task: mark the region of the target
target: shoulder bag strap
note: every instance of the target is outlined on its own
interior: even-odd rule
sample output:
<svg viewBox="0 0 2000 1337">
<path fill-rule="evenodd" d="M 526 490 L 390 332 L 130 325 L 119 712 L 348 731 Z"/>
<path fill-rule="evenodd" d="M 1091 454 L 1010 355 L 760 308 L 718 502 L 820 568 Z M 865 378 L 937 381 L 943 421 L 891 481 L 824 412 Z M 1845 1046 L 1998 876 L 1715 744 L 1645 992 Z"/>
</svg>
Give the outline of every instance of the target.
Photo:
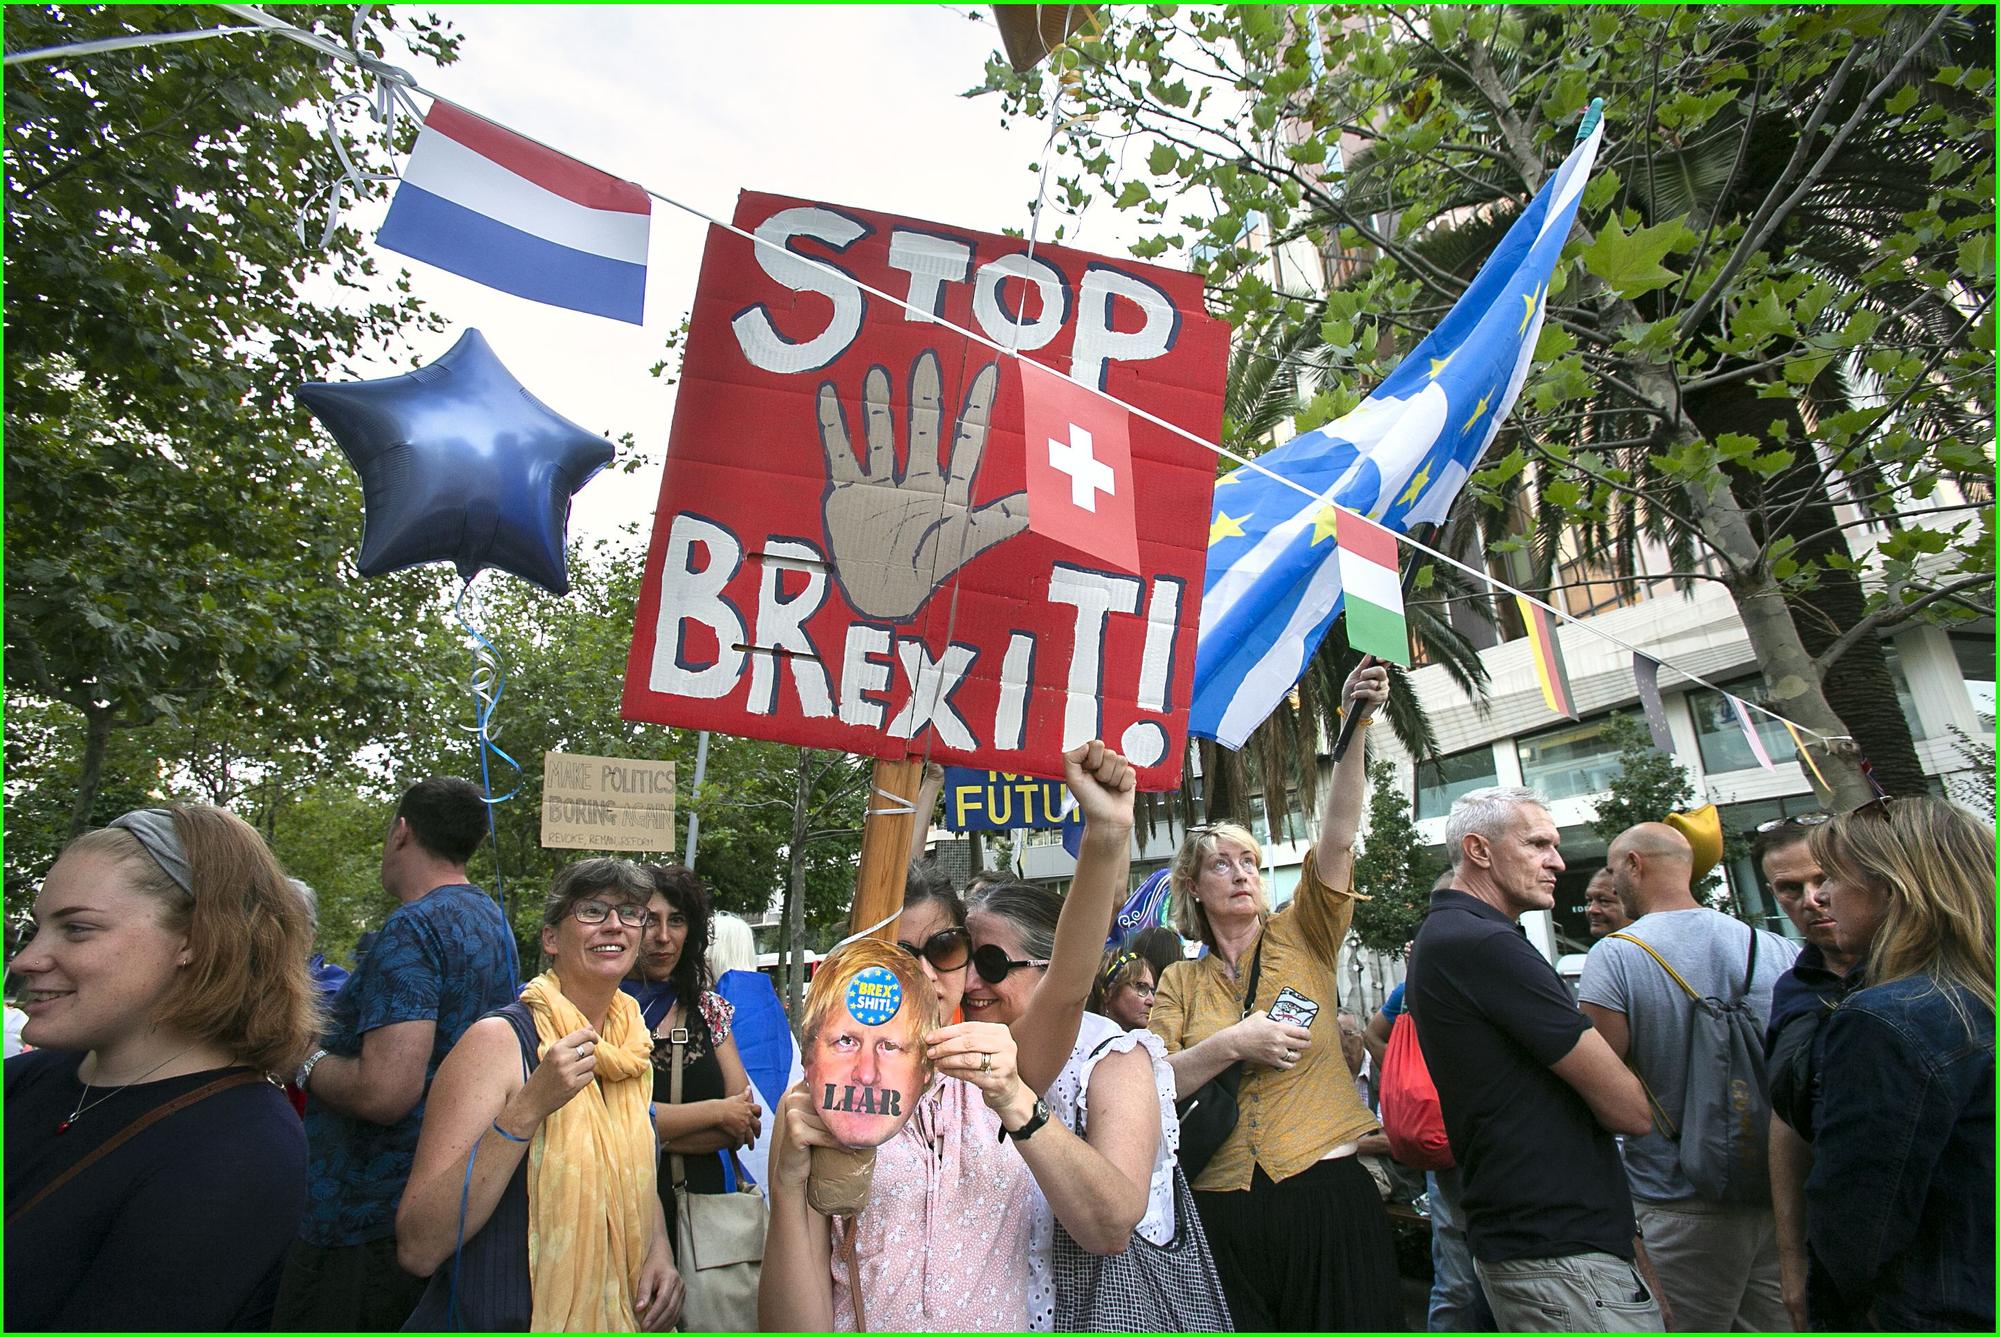
<svg viewBox="0 0 2000 1337">
<path fill-rule="evenodd" d="M 1678 1142 L 1680 1135 L 1677 1123 L 1667 1112 L 1658 1100 L 1643 1076 L 1628 1058 L 1627 1066 L 1640 1080 L 1656 1120 L 1662 1131 L 1670 1140 Z M 1645 951 L 1686 994 L 1692 1000 L 1699 1001 L 1699 996 L 1678 973 L 1654 949 L 1637 937 L 1623 932 L 1614 932 L 1606 936 L 1633 943 Z"/>
<path fill-rule="evenodd" d="M 237 1072 L 221 1077 L 146 1112 L 74 1164 L 44 1187 L 25 1203 L 7 1214 L 4 1224 L 9 1228 L 86 1169 L 155 1123 L 224 1090 L 263 1080 L 262 1076 L 253 1072 Z"/>
<path fill-rule="evenodd" d="M 1752 989 L 1758 953 L 1758 931 L 1751 925 L 1749 933 L 1749 950 L 1742 994 L 1742 999 L 1747 999 Z"/>
<path fill-rule="evenodd" d="M 683 1065 L 687 1043 L 687 1033 L 685 1027 L 674 1027 L 669 1034 L 672 1052 L 669 1086 L 669 1103 L 676 1106 L 682 1104 L 683 1088 Z M 679 1153 L 670 1151 L 669 1156 L 671 1177 L 670 1181 L 677 1196 L 685 1191 L 685 1161 Z"/>
<path fill-rule="evenodd" d="M 1248 1016 L 1251 1011 L 1255 1010 L 1255 1001 L 1261 973 L 1261 954 L 1263 943 L 1263 935 L 1261 931 L 1256 948 L 1253 951 L 1253 961 L 1246 980 L 1246 990 L 1240 1011 L 1239 1020 Z"/>
<path fill-rule="evenodd" d="M 1645 951 L 1686 994 L 1691 999 L 1699 1000 L 1701 995 L 1689 985 L 1681 975 L 1656 951 L 1649 945 L 1637 937 L 1621 931 L 1612 933 L 1606 936 L 1633 943 Z M 1753 961 L 1754 959 L 1754 936 L 1753 938 Z"/>
</svg>

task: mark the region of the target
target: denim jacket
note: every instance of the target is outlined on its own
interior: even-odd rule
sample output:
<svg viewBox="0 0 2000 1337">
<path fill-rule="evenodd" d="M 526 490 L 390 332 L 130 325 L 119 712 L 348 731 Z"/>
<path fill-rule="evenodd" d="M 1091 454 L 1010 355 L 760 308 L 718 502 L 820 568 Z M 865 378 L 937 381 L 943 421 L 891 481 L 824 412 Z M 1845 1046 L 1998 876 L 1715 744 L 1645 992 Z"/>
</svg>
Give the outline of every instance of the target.
<svg viewBox="0 0 2000 1337">
<path fill-rule="evenodd" d="M 1813 1167 L 1806 1184 L 1810 1321 L 1815 1330 L 1994 1330 L 1995 1267 L 1994 1015 L 1961 987 L 1918 976 L 1860 989 L 1846 997 L 1825 1024 Z"/>
</svg>

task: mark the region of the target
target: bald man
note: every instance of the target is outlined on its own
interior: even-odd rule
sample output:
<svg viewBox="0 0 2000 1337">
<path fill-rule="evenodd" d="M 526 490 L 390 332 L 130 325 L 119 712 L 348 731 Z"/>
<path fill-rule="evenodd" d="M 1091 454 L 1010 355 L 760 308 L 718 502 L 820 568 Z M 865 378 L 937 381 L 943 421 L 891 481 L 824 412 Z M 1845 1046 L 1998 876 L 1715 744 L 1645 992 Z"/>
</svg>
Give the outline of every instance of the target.
<svg viewBox="0 0 2000 1337">
<path fill-rule="evenodd" d="M 1798 955 L 1793 943 L 1698 904 L 1691 891 L 1693 852 L 1682 834 L 1662 823 L 1642 823 L 1613 839 L 1606 860 L 1613 887 L 1633 923 L 1592 947 L 1578 988 L 1581 1009 L 1615 1052 L 1633 1067 L 1668 1116 L 1682 1123 L 1688 1083 L 1685 1064 L 1694 1005 L 1666 971 L 1631 938 L 1650 946 L 1702 998 L 1745 999 L 1760 1029 L 1769 1021 L 1772 986 Z M 1656 1130 L 1624 1141 L 1624 1156 L 1642 1236 L 1671 1311 L 1672 1328 L 1679 1331 L 1789 1330 L 1791 1320 L 1781 1297 L 1776 1227 L 1767 1192 L 1750 1204 L 1713 1202 L 1700 1195 L 1681 1170 L 1677 1144 Z"/>
</svg>

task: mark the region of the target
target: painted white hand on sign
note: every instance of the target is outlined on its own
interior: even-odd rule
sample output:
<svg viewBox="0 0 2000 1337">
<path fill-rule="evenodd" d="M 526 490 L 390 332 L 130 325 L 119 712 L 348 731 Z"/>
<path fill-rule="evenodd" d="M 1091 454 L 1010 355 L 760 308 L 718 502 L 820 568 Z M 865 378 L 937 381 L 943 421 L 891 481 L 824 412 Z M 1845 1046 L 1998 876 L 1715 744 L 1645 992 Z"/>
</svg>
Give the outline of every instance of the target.
<svg viewBox="0 0 2000 1337">
<path fill-rule="evenodd" d="M 959 415 L 948 462 L 941 457 L 943 408 L 937 355 L 926 350 L 912 371 L 906 464 L 897 469 L 890 378 L 882 366 L 871 367 L 863 384 L 863 408 L 867 449 L 865 463 L 855 455 L 845 413 L 833 382 L 822 383 L 818 392 L 819 427 L 830 479 L 823 503 L 825 534 L 837 578 L 852 607 L 872 619 L 907 622 L 935 589 L 973 557 L 1028 527 L 1026 493 L 1011 494 L 974 510 L 970 504 L 973 481 L 985 446 L 997 381 L 996 365 L 988 364 L 972 380 Z"/>
</svg>

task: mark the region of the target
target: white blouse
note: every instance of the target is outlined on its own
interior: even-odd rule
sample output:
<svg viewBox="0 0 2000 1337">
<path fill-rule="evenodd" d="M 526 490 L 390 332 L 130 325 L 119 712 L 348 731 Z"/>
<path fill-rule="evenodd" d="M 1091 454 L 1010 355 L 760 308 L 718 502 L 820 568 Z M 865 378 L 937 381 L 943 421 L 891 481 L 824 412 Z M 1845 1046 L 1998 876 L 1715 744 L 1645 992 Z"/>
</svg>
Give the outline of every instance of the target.
<svg viewBox="0 0 2000 1337">
<path fill-rule="evenodd" d="M 1148 1031 L 1126 1031 L 1099 1014 L 1085 1012 L 1070 1057 L 1045 1096 L 1052 1121 L 1060 1121 L 1077 1133 L 1086 1128 L 1089 1079 L 1097 1063 L 1108 1055 L 1144 1046 L 1150 1059 L 1160 1109 L 1161 1131 L 1150 1181 L 1147 1208 L 1136 1230 L 1146 1239 L 1161 1246 L 1172 1241 L 1175 1229 L 1173 1176 L 1180 1134 L 1174 1106 L 1175 1081 L 1161 1040 Z M 1032 1331 L 1052 1331 L 1054 1316 L 1052 1257 L 1055 1216 L 1040 1187 L 1035 1184 L 1028 1306 Z"/>
</svg>

